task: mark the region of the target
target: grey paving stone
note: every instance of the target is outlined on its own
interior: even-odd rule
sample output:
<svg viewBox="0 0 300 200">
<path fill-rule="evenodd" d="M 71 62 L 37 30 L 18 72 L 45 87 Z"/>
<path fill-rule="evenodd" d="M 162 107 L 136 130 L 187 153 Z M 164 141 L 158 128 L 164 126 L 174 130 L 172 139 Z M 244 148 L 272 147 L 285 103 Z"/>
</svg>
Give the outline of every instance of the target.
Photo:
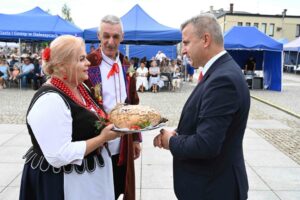
<svg viewBox="0 0 300 200">
<path fill-rule="evenodd" d="M 10 138 L 11 139 L 7 141 L 2 145 L 5 146 L 18 146 L 29 147 L 31 146 L 31 142 L 30 139 L 29 134 L 24 134 L 21 133 L 17 134 Z"/>
<path fill-rule="evenodd" d="M 142 180 L 142 188 L 145 189 L 172 189 L 173 187 L 173 182 L 172 169 L 170 166 L 162 165 L 143 165 L 143 170 L 142 177 L 141 182 Z"/>
<path fill-rule="evenodd" d="M 248 194 L 248 200 L 287 200 L 285 199 L 281 199 L 277 197 L 274 193 L 275 192 L 269 191 L 250 191 Z"/>
<path fill-rule="evenodd" d="M 25 128 L 26 130 L 26 126 L 23 124 L 0 124 L 0 135 L 3 134 L 17 134 L 24 130 Z"/>
<path fill-rule="evenodd" d="M 136 189 L 140 189 L 141 187 L 141 173 L 143 172 L 142 170 L 142 166 L 140 161 L 138 162 L 135 161 L 135 177 Z M 141 160 L 141 158 L 138 159 Z"/>
<path fill-rule="evenodd" d="M 20 187 L 22 175 L 22 172 L 20 172 L 11 184 L 7 185 L 10 187 Z"/>
<path fill-rule="evenodd" d="M 143 189 L 141 196 L 141 200 L 175 200 L 177 199 L 174 193 L 173 189 Z"/>
<path fill-rule="evenodd" d="M 153 147 L 143 148 L 143 165 L 166 165 L 166 167 L 172 168 L 172 161 L 173 159 L 171 154 L 170 151 Z"/>
<path fill-rule="evenodd" d="M 300 198 L 300 191 L 275 191 L 275 193 L 281 198 L 279 199 L 286 200 L 299 200 Z"/>
<path fill-rule="evenodd" d="M 250 168 L 248 164 L 247 163 L 246 167 L 248 179 L 249 185 L 249 189 L 250 191 L 254 190 L 263 191 L 269 191 L 270 189 L 266 184 L 263 179 L 260 178 L 253 169 Z"/>
<path fill-rule="evenodd" d="M 254 171 L 265 181 L 272 190 L 286 190 L 299 191 L 300 189 L 300 167 L 294 168 L 285 168 L 277 167 L 279 168 L 269 167 L 253 167 Z"/>
<path fill-rule="evenodd" d="M 0 146 L 1 146 L 10 139 L 14 137 L 14 136 L 18 134 L 8 134 L 2 133 L 4 134 L 0 134 Z"/>
<path fill-rule="evenodd" d="M 5 187 L 7 186 L 14 181 L 14 180 L 21 172 L 23 168 L 23 164 L 15 163 L 0 163 L 0 187 Z"/>
<path fill-rule="evenodd" d="M 288 157 L 288 156 L 285 155 L 278 150 L 276 149 L 272 149 L 274 150 L 249 150 L 244 153 L 245 155 L 245 159 L 247 160 L 248 164 L 254 167 L 256 166 L 259 167 L 299 167 L 299 165 Z"/>
<path fill-rule="evenodd" d="M 25 154 L 28 149 L 27 147 L 21 146 L 3 146 L 1 147 L 0 148 L 0 155 L 1 159 L 0 163 L 18 163 L 23 164 L 24 162 L 24 160 L 22 158 L 24 154 Z"/>
<path fill-rule="evenodd" d="M 251 129 L 247 127 L 246 131 L 245 129 L 245 133 L 244 137 L 249 138 L 262 138 L 258 135 L 257 134 L 257 133 L 252 130 Z"/>
<path fill-rule="evenodd" d="M 248 126 L 248 128 L 263 129 L 289 129 L 291 128 L 286 125 L 276 120 L 248 120 L 247 128 Z"/>
<path fill-rule="evenodd" d="M 252 150 L 277 150 L 274 146 L 265 140 L 260 137 L 249 137 L 247 136 L 244 138 L 243 145 L 245 151 Z"/>
<path fill-rule="evenodd" d="M 0 199 L 3 200 L 18 200 L 19 198 L 19 189 L 20 191 L 19 187 L 8 187 L 1 193 L 0 194 Z"/>
</svg>

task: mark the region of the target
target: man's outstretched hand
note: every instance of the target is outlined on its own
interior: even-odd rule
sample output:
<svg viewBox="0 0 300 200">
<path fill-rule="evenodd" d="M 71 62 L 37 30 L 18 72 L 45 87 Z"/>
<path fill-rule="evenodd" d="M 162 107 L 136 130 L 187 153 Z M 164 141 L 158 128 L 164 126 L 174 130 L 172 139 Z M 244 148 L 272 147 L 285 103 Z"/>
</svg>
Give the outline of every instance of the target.
<svg viewBox="0 0 300 200">
<path fill-rule="evenodd" d="M 154 138 L 153 143 L 154 147 L 156 147 L 163 148 L 168 150 L 169 148 L 169 141 L 172 136 L 176 135 L 176 132 L 174 131 L 170 131 L 163 129 L 161 129 L 159 134 Z"/>
</svg>

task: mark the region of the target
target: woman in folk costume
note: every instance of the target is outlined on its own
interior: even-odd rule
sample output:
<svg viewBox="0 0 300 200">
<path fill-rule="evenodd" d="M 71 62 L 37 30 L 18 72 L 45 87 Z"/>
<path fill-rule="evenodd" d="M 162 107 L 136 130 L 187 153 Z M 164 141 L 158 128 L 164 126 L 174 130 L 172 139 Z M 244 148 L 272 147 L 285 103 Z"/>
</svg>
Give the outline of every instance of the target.
<svg viewBox="0 0 300 200">
<path fill-rule="evenodd" d="M 120 18 L 112 15 L 106 15 L 101 21 L 98 33 L 98 37 L 101 42 L 101 46 L 90 54 L 87 57 L 91 64 L 88 71 L 89 75 L 89 78 L 86 83 L 97 98 L 99 103 L 103 105 L 104 109 L 108 114 L 118 103 L 139 104 L 139 99 L 136 90 L 136 83 L 135 76 L 130 77 L 123 65 L 123 55 L 119 53 L 118 48 L 123 38 L 123 28 Z M 124 194 L 124 199 L 129 200 L 135 200 L 135 186 L 134 159 L 139 157 L 141 148 L 140 147 L 141 138 L 140 134 L 129 134 L 108 143 L 108 146 L 112 155 L 114 179 L 115 199 L 119 198 L 120 194 Z"/>
<path fill-rule="evenodd" d="M 32 147 L 28 151 L 24 157 L 26 158 L 21 183 L 20 200 L 53 200 L 100 199 L 109 200 L 114 199 L 114 192 L 112 162 L 107 145 L 107 141 L 112 140 L 122 135 L 111 130 L 114 125 L 107 125 L 107 115 L 104 110 L 91 95 L 89 90 L 83 83 L 88 77 L 88 67 L 90 63 L 86 58 L 85 45 L 82 39 L 73 36 L 65 35 L 57 38 L 51 43 L 50 48 L 46 48 L 43 53 L 43 68 L 45 73 L 50 75 L 50 79 L 37 91 L 32 100 L 27 113 L 26 122 L 32 143 Z"/>
</svg>

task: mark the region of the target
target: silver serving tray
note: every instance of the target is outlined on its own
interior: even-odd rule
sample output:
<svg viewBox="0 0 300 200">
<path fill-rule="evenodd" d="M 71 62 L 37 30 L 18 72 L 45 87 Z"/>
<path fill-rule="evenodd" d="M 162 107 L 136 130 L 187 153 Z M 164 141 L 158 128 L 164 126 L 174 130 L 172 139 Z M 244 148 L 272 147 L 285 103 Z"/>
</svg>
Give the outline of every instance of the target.
<svg viewBox="0 0 300 200">
<path fill-rule="evenodd" d="M 121 132 L 128 134 L 143 132 L 144 132 L 160 128 L 166 125 L 166 123 L 164 122 L 161 123 L 155 126 L 149 126 L 143 129 L 137 130 L 131 130 L 127 128 L 121 128 L 113 127 L 113 129 L 111 130 Z"/>
</svg>

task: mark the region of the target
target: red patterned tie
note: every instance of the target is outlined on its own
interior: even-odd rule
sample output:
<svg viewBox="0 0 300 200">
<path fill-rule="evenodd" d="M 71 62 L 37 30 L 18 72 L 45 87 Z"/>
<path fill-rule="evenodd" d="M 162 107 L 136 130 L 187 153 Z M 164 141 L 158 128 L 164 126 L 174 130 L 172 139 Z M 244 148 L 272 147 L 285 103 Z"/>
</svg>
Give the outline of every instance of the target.
<svg viewBox="0 0 300 200">
<path fill-rule="evenodd" d="M 112 66 L 112 67 L 107 76 L 108 79 L 116 73 L 119 73 L 119 67 L 117 63 L 114 63 Z"/>
<path fill-rule="evenodd" d="M 203 75 L 202 71 L 201 71 L 198 78 L 198 82 L 200 82 L 202 80 L 203 76 Z"/>
</svg>

